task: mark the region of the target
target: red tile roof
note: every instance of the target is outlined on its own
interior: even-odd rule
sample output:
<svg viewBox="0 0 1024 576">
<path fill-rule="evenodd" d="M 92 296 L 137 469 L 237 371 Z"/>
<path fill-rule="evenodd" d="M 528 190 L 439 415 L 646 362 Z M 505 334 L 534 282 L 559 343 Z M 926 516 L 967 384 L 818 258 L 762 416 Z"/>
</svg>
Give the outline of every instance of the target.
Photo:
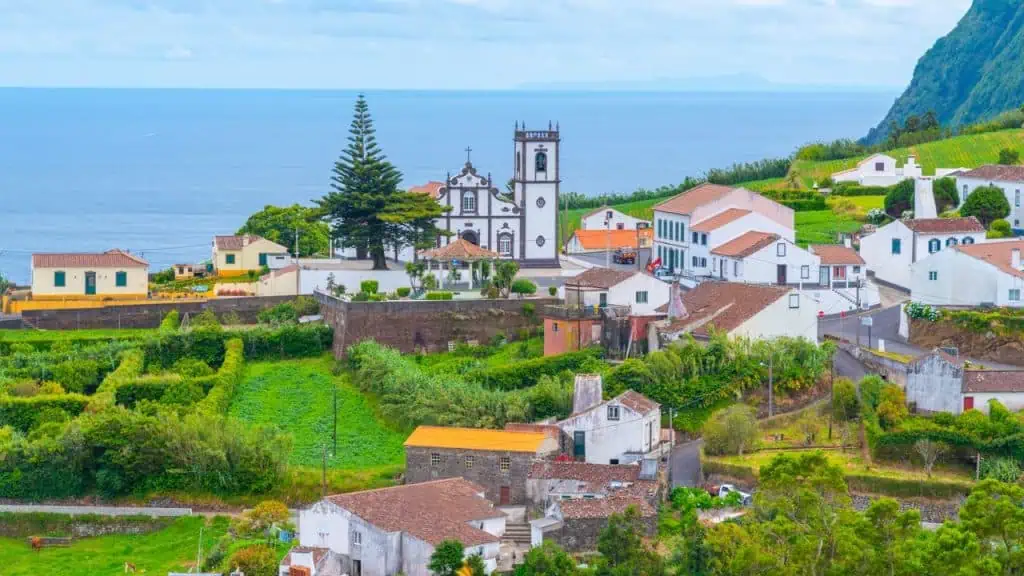
<svg viewBox="0 0 1024 576">
<path fill-rule="evenodd" d="M 440 190 L 446 185 L 442 182 L 434 181 L 429 181 L 428 183 L 418 186 L 414 186 L 408 189 L 409 192 L 416 193 L 423 193 L 427 194 L 432 198 L 437 199 L 440 194 Z"/>
<path fill-rule="evenodd" d="M 967 393 L 1024 393 L 1024 370 L 1006 371 L 978 370 L 968 370 L 964 372 L 962 392 Z"/>
<path fill-rule="evenodd" d="M 974 233 L 985 233 L 985 228 L 975 216 L 963 218 L 945 218 L 902 220 L 903 224 L 913 231 L 920 234 Z"/>
<path fill-rule="evenodd" d="M 229 235 L 227 236 L 215 236 L 215 243 L 218 250 L 242 250 L 246 243 L 246 239 L 250 243 L 264 239 L 262 237 L 255 235 Z"/>
<path fill-rule="evenodd" d="M 1011 182 L 1024 182 L 1024 166 L 996 165 L 986 165 L 973 170 L 961 173 L 960 177 L 973 178 L 984 180 Z"/>
<path fill-rule="evenodd" d="M 781 237 L 776 234 L 754 231 L 750 231 L 711 250 L 711 253 L 716 255 L 734 258 L 744 258 L 753 254 L 777 241 Z"/>
<path fill-rule="evenodd" d="M 641 498 L 629 497 L 609 497 L 605 498 L 560 500 L 558 504 L 564 518 L 570 519 L 577 518 L 606 518 L 613 514 L 622 514 L 631 506 L 636 507 L 642 517 L 649 517 L 655 515 L 655 509 Z"/>
<path fill-rule="evenodd" d="M 405 532 L 434 546 L 447 539 L 457 539 L 467 547 L 500 541 L 498 537 L 470 526 L 468 522 L 502 517 L 503 513 L 480 495 L 486 489 L 462 478 L 453 478 L 444 480 L 329 496 L 327 500 L 359 517 L 386 532 Z"/>
<path fill-rule="evenodd" d="M 623 482 L 634 482 L 638 480 L 640 472 L 640 465 L 611 465 L 577 462 L 537 461 L 532 464 L 528 477 L 532 479 L 545 479 L 578 480 L 596 488 L 603 487 L 614 481 Z"/>
<path fill-rule="evenodd" d="M 290 566 L 292 562 L 291 554 L 296 553 L 312 553 L 314 566 L 317 566 L 325 556 L 327 556 L 330 552 L 328 548 L 299 546 L 297 546 L 292 548 L 280 563 L 281 566 Z"/>
<path fill-rule="evenodd" d="M 496 259 L 501 256 L 497 253 L 476 245 L 462 238 L 460 238 L 444 246 L 420 252 L 421 257 L 427 259 L 446 262 L 453 260 L 466 261 L 475 260 Z"/>
<path fill-rule="evenodd" d="M 693 188 L 654 206 L 653 210 L 684 215 L 690 215 L 696 208 L 720 199 L 736 188 L 706 183 Z"/>
<path fill-rule="evenodd" d="M 749 210 L 734 208 L 729 208 L 690 227 L 692 231 L 706 233 L 710 232 L 746 216 L 753 213 Z"/>
<path fill-rule="evenodd" d="M 653 232 L 651 228 L 635 230 L 605 230 L 599 229 L 587 230 L 577 229 L 573 235 L 582 250 L 601 250 L 625 248 L 638 249 L 640 238 L 653 239 Z"/>
<path fill-rule="evenodd" d="M 864 260 L 854 248 L 841 245 L 811 245 L 810 248 L 813 253 L 819 256 L 822 264 L 827 265 L 866 265 Z"/>
<path fill-rule="evenodd" d="M 1024 278 L 1024 271 L 1011 267 L 1012 250 L 1020 250 L 1024 256 L 1024 240 L 1013 240 L 1011 241 L 996 241 L 970 245 L 961 245 L 955 248 L 963 253 L 988 263 L 1007 273 L 1020 278 Z"/>
<path fill-rule="evenodd" d="M 598 267 L 588 269 L 574 277 L 566 281 L 565 286 L 570 289 L 579 288 L 604 289 L 608 289 L 630 278 L 639 273 L 637 270 L 624 270 Z"/>
<path fill-rule="evenodd" d="M 85 267 L 108 268 L 119 268 L 148 267 L 148 262 L 125 251 L 115 249 L 101 253 L 38 253 L 32 255 L 32 268 L 64 268 Z"/>
<path fill-rule="evenodd" d="M 663 331 L 672 333 L 693 326 L 692 333 L 698 336 L 708 336 L 708 326 L 713 326 L 718 330 L 729 332 L 737 328 L 791 291 L 789 287 L 757 285 L 728 282 L 706 281 L 683 295 L 683 303 L 689 315 L 675 320 Z"/>
<path fill-rule="evenodd" d="M 621 404 L 640 414 L 647 414 L 661 407 L 659 404 L 639 393 L 632 390 L 628 390 L 615 398 Z"/>
</svg>

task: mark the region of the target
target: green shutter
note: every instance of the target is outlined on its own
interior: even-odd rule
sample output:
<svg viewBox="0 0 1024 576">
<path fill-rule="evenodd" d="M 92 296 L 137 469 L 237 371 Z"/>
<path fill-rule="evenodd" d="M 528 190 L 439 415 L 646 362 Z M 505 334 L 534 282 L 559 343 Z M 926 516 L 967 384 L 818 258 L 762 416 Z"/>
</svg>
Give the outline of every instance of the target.
<svg viewBox="0 0 1024 576">
<path fill-rule="evenodd" d="M 54 271 L 54 287 L 65 287 L 65 282 L 66 280 L 64 271 Z"/>
<path fill-rule="evenodd" d="M 115 276 L 116 282 L 116 287 L 127 287 L 127 273 L 124 271 L 118 271 Z"/>
<path fill-rule="evenodd" d="M 235 264 L 235 255 L 233 254 L 227 254 L 225 258 L 226 264 Z"/>
<path fill-rule="evenodd" d="M 265 253 L 260 253 L 258 258 L 259 266 L 262 267 L 267 266 L 267 254 Z"/>
</svg>

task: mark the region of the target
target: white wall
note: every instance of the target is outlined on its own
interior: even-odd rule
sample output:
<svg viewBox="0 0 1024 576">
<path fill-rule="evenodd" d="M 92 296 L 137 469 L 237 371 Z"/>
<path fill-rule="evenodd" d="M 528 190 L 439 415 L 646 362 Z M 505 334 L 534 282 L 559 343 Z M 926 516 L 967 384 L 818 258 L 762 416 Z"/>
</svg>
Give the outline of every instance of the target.
<svg viewBox="0 0 1024 576">
<path fill-rule="evenodd" d="M 520 204 L 525 213 L 525 229 L 526 249 L 525 258 L 530 259 L 554 259 L 558 258 L 557 223 L 557 183 L 560 177 L 558 142 L 528 142 L 516 142 L 516 152 L 522 155 L 522 161 L 525 166 L 525 182 L 516 182 L 516 198 L 521 199 Z M 543 172 L 535 172 L 535 157 L 540 150 L 547 154 L 547 170 Z M 542 199 L 543 206 L 538 205 L 538 199 Z M 543 245 L 539 245 L 538 238 L 542 238 Z"/>
<path fill-rule="evenodd" d="M 986 414 L 990 413 L 988 402 L 993 399 L 997 400 L 1007 408 L 1010 412 L 1018 412 L 1024 409 L 1024 393 L 963 393 L 962 397 L 974 397 L 974 409 L 978 410 Z M 961 399 L 960 409 L 962 413 L 963 403 Z"/>
<path fill-rule="evenodd" d="M 790 208 L 757 193 L 743 188 L 737 188 L 718 199 L 696 208 L 691 215 L 693 223 L 697 223 L 723 211 L 729 208 L 736 208 L 748 210 L 766 217 L 774 221 L 785 229 L 793 229 L 795 225 L 795 212 Z"/>
<path fill-rule="evenodd" d="M 979 187 L 986 186 L 995 186 L 1002 189 L 1011 207 L 1011 212 L 1007 219 L 1014 228 L 1019 229 L 1024 228 L 1024 191 L 1024 182 L 996 181 L 981 180 L 973 178 L 957 177 L 957 187 L 961 200 L 961 205 L 969 194 Z"/>
<path fill-rule="evenodd" d="M 401 287 L 410 287 L 409 278 L 404 270 L 373 271 L 369 270 L 343 270 L 301 269 L 300 274 L 300 285 L 302 294 L 312 294 L 316 289 L 327 291 L 328 276 L 333 274 L 335 285 L 345 285 L 347 293 L 353 294 L 359 291 L 361 281 L 376 280 L 379 284 L 378 291 L 384 293 L 392 292 Z M 467 272 L 463 272 L 464 279 Z"/>
<path fill-rule="evenodd" d="M 690 244 L 690 217 L 667 212 L 655 211 L 652 225 L 654 232 L 654 244 L 652 253 L 655 259 L 661 253 L 664 267 L 669 268 L 671 261 L 668 255 L 668 251 L 679 255 L 674 267 L 675 270 L 691 270 L 691 248 L 696 248 Z M 676 234 L 676 224 L 680 226 L 680 234 Z M 663 230 L 659 222 L 665 222 Z"/>
<path fill-rule="evenodd" d="M 648 453 L 653 447 L 647 435 L 647 427 L 651 426 L 655 446 L 660 442 L 660 410 L 655 410 L 651 414 L 644 416 L 614 401 L 610 401 L 595 408 L 558 423 L 572 443 L 575 431 L 584 431 L 586 456 L 585 461 L 589 463 L 608 464 L 615 458 L 621 465 L 636 460 L 636 454 L 627 456 L 627 453 Z M 620 406 L 620 421 L 608 421 L 608 405 Z"/>
<path fill-rule="evenodd" d="M 977 244 L 983 243 L 987 241 L 985 232 L 977 233 L 960 233 L 938 234 L 917 234 L 915 242 L 916 246 L 916 260 L 919 261 L 927 257 L 931 254 L 946 250 L 953 246 L 963 244 L 966 239 L 970 239 Z M 935 252 L 930 252 L 930 246 L 934 248 L 933 240 L 938 240 L 938 250 Z M 955 240 L 956 244 L 950 244 L 948 243 Z"/>
<path fill-rule="evenodd" d="M 580 228 L 584 230 L 603 230 L 607 229 L 606 223 L 607 219 L 607 212 L 611 212 L 612 215 L 610 229 L 619 229 L 620 224 L 624 230 L 633 230 L 637 229 L 638 224 L 643 224 L 650 225 L 649 221 L 644 220 L 628 215 L 613 208 L 606 207 L 588 216 L 581 218 L 581 224 Z"/>
<path fill-rule="evenodd" d="M 878 279 L 906 288 L 910 287 L 910 267 L 912 263 L 913 241 L 914 233 L 900 221 L 896 221 L 879 228 L 876 232 L 861 239 L 860 254 L 865 261 L 868 269 L 873 272 Z M 892 254 L 892 239 L 897 239 L 901 241 L 900 254 Z"/>
<path fill-rule="evenodd" d="M 630 278 L 614 286 L 609 290 L 608 303 L 614 305 L 630 305 L 633 315 L 650 315 L 656 313 L 657 308 L 668 303 L 671 289 L 669 284 L 644 273 L 637 273 Z M 638 303 L 636 296 L 639 291 L 647 291 L 647 303 Z"/>
<path fill-rule="evenodd" d="M 726 258 L 712 255 L 712 277 L 733 281 L 761 284 L 776 284 L 778 277 L 777 265 L 786 265 L 786 283 L 794 285 L 803 284 L 817 284 L 819 280 L 820 257 L 811 253 L 788 241 L 781 239 L 776 242 L 743 259 Z M 778 256 L 779 244 L 785 245 L 785 256 Z M 802 277 L 805 271 L 807 277 Z"/>
<path fill-rule="evenodd" d="M 349 543 L 348 538 L 349 526 L 347 517 L 343 514 L 341 508 L 327 501 L 321 501 L 314 504 L 309 508 L 300 512 L 298 526 L 300 546 L 328 548 L 338 554 L 349 555 Z"/>
<path fill-rule="evenodd" d="M 818 308 L 815 302 L 797 290 L 791 290 L 789 293 L 767 307 L 737 328 L 729 333 L 733 336 L 741 336 L 753 339 L 782 337 L 781 336 L 806 338 L 812 342 L 818 342 Z M 797 295 L 796 308 L 791 308 L 790 299 L 792 295 Z"/>
<path fill-rule="evenodd" d="M 713 249 L 750 231 L 756 231 L 776 234 L 792 242 L 795 241 L 795 229 L 787 227 L 763 215 L 756 213 L 752 213 L 718 228 L 709 234 L 709 248 Z"/>
</svg>

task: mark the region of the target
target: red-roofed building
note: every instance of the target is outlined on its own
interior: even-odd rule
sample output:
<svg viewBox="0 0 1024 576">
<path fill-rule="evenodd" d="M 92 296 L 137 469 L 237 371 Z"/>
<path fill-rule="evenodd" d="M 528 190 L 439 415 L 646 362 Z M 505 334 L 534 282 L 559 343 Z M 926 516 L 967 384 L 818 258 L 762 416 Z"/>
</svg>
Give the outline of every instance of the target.
<svg viewBox="0 0 1024 576">
<path fill-rule="evenodd" d="M 975 217 L 963 218 L 945 218 L 898 220 L 881 227 L 875 233 L 862 237 L 859 254 L 865 262 L 869 273 L 877 280 L 905 290 L 911 290 L 911 272 L 914 264 L 934 254 L 963 245 L 986 243 L 986 230 Z"/>
<path fill-rule="evenodd" d="M 148 262 L 126 251 L 120 250 L 111 250 L 101 253 L 38 253 L 32 255 L 32 300 L 145 299 L 148 294 Z"/>
<path fill-rule="evenodd" d="M 913 264 L 911 276 L 911 296 L 914 301 L 939 306 L 974 306 L 987 305 L 1007 307 L 1024 307 L 1024 267 L 1021 256 L 1024 251 L 1024 239 L 995 240 L 980 244 L 962 245 L 941 251 Z"/>
<path fill-rule="evenodd" d="M 1002 189 L 1011 207 L 1011 212 L 1007 219 L 1015 230 L 1024 230 L 1024 205 L 1022 205 L 1022 192 L 1024 192 L 1024 166 L 987 165 L 976 169 L 963 172 L 957 175 L 957 185 L 961 198 L 961 204 L 976 189 L 983 186 L 992 186 Z"/>
<path fill-rule="evenodd" d="M 912 360 L 907 368 L 906 389 L 907 402 L 920 412 L 927 413 L 946 412 L 957 414 L 973 409 L 988 413 L 990 401 L 995 400 L 1014 413 L 1024 409 L 1024 370 L 989 370 L 979 366 L 974 366 L 941 350 L 936 350 Z"/>
</svg>

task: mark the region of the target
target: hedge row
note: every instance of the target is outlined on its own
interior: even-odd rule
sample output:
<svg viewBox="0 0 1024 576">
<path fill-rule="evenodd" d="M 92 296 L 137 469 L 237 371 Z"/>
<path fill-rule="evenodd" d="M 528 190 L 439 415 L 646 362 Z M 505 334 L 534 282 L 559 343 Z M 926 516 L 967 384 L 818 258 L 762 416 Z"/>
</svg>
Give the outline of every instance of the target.
<svg viewBox="0 0 1024 576">
<path fill-rule="evenodd" d="M 839 184 L 831 190 L 831 196 L 851 197 L 860 196 L 886 196 L 890 190 L 890 187 L 872 186 L 850 185 Z"/>
<path fill-rule="evenodd" d="M 60 537 L 87 534 L 93 535 L 118 533 L 135 534 L 160 530 L 174 522 L 173 518 L 162 517 L 156 518 L 144 515 L 111 517 L 95 514 L 70 515 L 66 514 L 32 512 L 22 513 L 0 512 L 0 537 L 17 539 L 35 536 L 43 536 Z"/>
<path fill-rule="evenodd" d="M 783 201 L 780 203 L 792 209 L 797 212 L 812 211 L 818 211 L 827 210 L 828 206 L 824 198 L 822 197 L 816 199 Z"/>
<path fill-rule="evenodd" d="M 116 390 L 122 385 L 139 377 L 143 372 L 145 364 L 145 356 L 142 350 L 134 349 L 123 352 L 117 369 L 107 375 L 91 398 L 89 405 L 90 411 L 96 411 L 113 405 L 116 399 Z"/>
<path fill-rule="evenodd" d="M 743 483 L 756 484 L 758 480 L 758 477 L 752 466 L 733 464 L 712 459 L 704 459 L 700 465 L 705 475 L 712 475 L 714 474 L 731 478 Z"/>
<path fill-rule="evenodd" d="M 245 358 L 243 352 L 243 342 L 239 339 L 233 339 L 226 344 L 226 351 L 224 361 L 216 376 L 216 383 L 203 400 L 198 404 L 196 409 L 199 414 L 207 416 L 220 415 L 226 413 L 233 398 L 236 387 L 240 384 L 244 376 Z"/>
<path fill-rule="evenodd" d="M 940 499 L 950 499 L 969 495 L 974 485 L 969 482 L 909 479 L 884 477 L 871 475 L 848 474 L 844 476 L 851 492 L 874 494 L 899 498 L 922 497 Z"/>
<path fill-rule="evenodd" d="M 602 358 L 602 351 L 598 348 L 591 348 L 585 350 L 528 360 L 508 365 L 493 367 L 475 371 L 467 375 L 468 379 L 491 389 L 510 390 L 526 388 L 535 385 L 541 376 L 554 376 L 566 370 L 576 371 L 589 361 Z"/>
<path fill-rule="evenodd" d="M 127 382 L 119 386 L 115 392 L 116 404 L 132 408 L 140 401 L 145 400 L 160 401 L 169 387 L 183 381 L 182 376 L 175 374 L 159 374 L 143 376 Z"/>
<path fill-rule="evenodd" d="M 73 418 L 82 413 L 90 401 L 89 397 L 78 394 L 62 394 L 58 395 L 42 395 L 31 397 L 20 397 L 0 396 L 0 426 L 10 426 L 22 432 L 27 432 L 36 426 L 41 417 L 50 417 L 54 411 L 64 412 L 69 418 Z"/>
<path fill-rule="evenodd" d="M 180 359 L 189 357 L 201 360 L 212 366 L 219 366 L 224 360 L 226 340 L 239 339 L 243 342 L 245 358 L 252 360 L 297 358 L 318 356 L 329 350 L 333 341 L 333 330 L 325 324 L 307 324 L 303 325 L 287 325 L 272 329 L 268 328 L 234 331 L 206 329 L 161 334 L 146 340 L 143 345 L 148 363 L 168 368 Z"/>
</svg>

